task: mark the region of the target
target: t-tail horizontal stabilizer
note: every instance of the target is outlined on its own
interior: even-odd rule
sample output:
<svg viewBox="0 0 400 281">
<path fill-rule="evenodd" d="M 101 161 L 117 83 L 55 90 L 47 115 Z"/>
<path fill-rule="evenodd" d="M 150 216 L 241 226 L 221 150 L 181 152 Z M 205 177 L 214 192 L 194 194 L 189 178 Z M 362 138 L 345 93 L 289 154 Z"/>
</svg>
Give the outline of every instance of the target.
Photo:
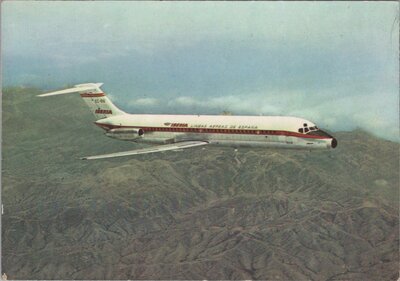
<svg viewBox="0 0 400 281">
<path fill-rule="evenodd" d="M 76 85 L 72 88 L 51 92 L 43 94 L 37 95 L 39 97 L 45 97 L 59 95 L 72 93 L 87 92 L 91 91 L 95 91 L 104 84 L 102 83 L 91 83 L 89 84 L 84 84 Z"/>
</svg>

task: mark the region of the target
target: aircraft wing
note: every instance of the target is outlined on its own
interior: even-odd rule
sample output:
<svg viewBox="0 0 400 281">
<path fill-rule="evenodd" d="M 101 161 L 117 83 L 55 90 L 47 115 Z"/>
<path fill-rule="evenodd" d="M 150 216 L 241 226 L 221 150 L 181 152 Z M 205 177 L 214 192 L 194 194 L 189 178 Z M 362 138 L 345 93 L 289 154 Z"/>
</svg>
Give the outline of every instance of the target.
<svg viewBox="0 0 400 281">
<path fill-rule="evenodd" d="M 199 146 L 206 145 L 209 143 L 205 141 L 184 141 L 182 142 L 181 142 L 170 144 L 155 146 L 154 146 L 147 148 L 139 149 L 128 151 L 114 153 L 92 156 L 91 156 L 80 158 L 83 160 L 90 160 L 108 158 L 119 157 L 133 155 L 160 152 L 164 151 L 181 149 Z"/>
</svg>

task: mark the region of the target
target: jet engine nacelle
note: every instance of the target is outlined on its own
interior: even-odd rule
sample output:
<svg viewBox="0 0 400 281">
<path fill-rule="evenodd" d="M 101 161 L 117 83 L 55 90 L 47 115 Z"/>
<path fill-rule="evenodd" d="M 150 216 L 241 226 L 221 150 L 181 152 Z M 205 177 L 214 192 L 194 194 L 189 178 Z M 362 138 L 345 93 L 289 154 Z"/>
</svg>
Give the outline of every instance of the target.
<svg viewBox="0 0 400 281">
<path fill-rule="evenodd" d="M 143 129 L 139 128 L 120 128 L 116 129 L 112 129 L 106 132 L 106 135 L 109 137 L 121 140 L 133 140 L 141 138 L 144 134 L 144 133 Z"/>
</svg>

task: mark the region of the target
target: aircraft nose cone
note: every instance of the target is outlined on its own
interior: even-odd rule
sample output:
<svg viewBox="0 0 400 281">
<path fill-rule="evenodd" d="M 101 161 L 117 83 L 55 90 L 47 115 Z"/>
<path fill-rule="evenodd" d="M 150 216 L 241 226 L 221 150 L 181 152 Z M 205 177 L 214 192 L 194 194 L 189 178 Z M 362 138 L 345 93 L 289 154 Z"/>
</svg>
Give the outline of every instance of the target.
<svg viewBox="0 0 400 281">
<path fill-rule="evenodd" d="M 333 138 L 331 142 L 331 146 L 332 148 L 336 148 L 338 144 L 337 140 L 335 139 L 337 138 Z"/>
</svg>

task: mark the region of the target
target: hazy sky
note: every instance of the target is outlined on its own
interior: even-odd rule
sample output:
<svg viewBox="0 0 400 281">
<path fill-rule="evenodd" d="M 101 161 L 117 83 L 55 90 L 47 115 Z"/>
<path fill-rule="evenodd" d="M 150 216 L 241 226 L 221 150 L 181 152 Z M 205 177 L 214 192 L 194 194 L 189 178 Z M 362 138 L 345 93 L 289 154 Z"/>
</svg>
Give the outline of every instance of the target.
<svg viewBox="0 0 400 281">
<path fill-rule="evenodd" d="M 105 82 L 104 89 L 121 108 L 132 113 L 219 113 L 226 109 L 236 114 L 292 115 L 306 118 L 329 130 L 348 130 L 360 127 L 388 139 L 399 140 L 399 6 L 397 2 L 160 2 L 119 2 L 7 1 L 2 3 L 2 52 L 3 86 L 18 85 L 33 85 L 48 89 L 60 88 L 68 84 L 90 82 Z"/>
</svg>

